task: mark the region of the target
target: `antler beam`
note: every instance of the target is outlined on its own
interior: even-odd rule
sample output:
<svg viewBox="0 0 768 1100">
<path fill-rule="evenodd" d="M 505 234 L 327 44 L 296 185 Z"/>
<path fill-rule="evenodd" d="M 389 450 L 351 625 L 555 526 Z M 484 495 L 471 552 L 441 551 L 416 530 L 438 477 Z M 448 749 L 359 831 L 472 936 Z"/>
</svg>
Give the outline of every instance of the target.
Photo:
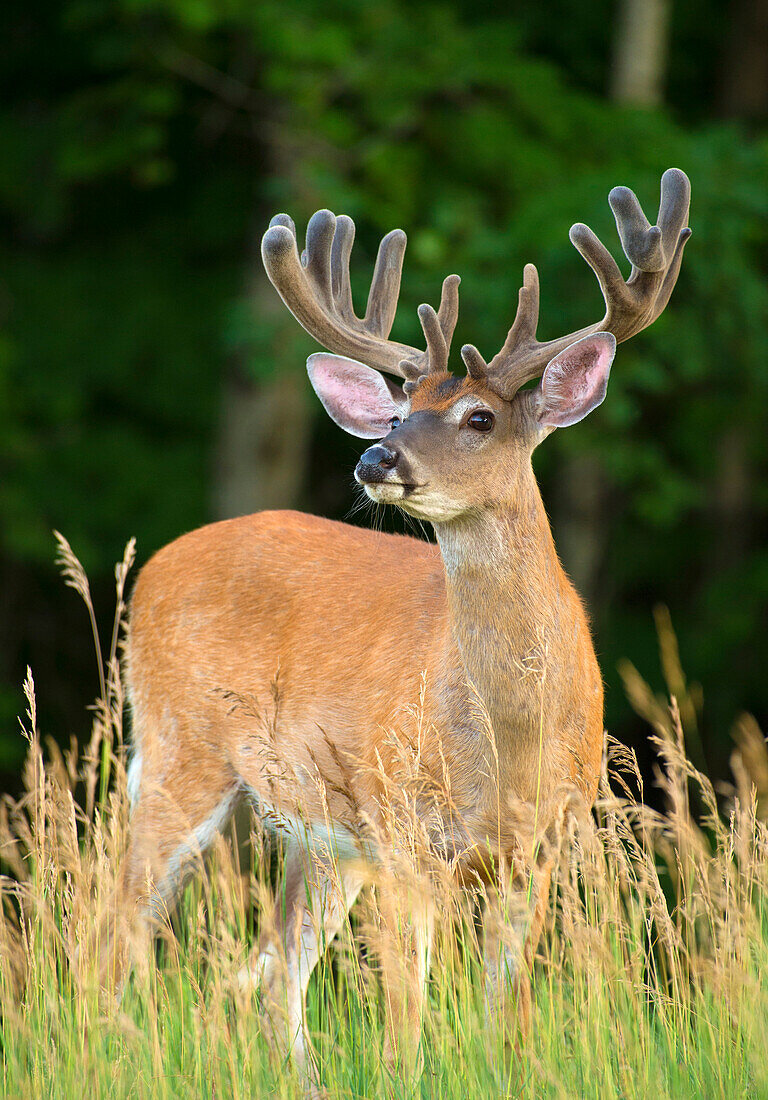
<svg viewBox="0 0 768 1100">
<path fill-rule="evenodd" d="M 314 213 L 308 225 L 305 251 L 299 256 L 295 226 L 291 218 L 283 213 L 274 217 L 262 241 L 262 257 L 267 274 L 288 308 L 302 326 L 327 350 L 360 360 L 369 366 L 416 382 L 426 374 L 447 369 L 449 349 L 458 313 L 458 276 L 449 276 L 444 282 L 438 313 L 426 304 L 418 309 L 427 347 L 424 351 L 388 339 L 396 312 L 403 261 L 407 238 L 401 229 L 392 230 L 380 243 L 364 319 L 357 318 L 352 303 L 349 263 L 355 232 L 354 221 L 345 215 L 336 217 L 329 209 Z"/>
<path fill-rule="evenodd" d="M 569 238 L 596 274 L 606 305 L 606 314 L 600 322 L 554 340 L 541 342 L 536 339 L 539 310 L 539 280 L 534 264 L 526 265 L 515 319 L 502 348 L 487 365 L 474 345 L 462 347 L 462 357 L 469 373 L 476 378 L 482 377 L 500 395 L 510 399 L 525 382 L 540 376 L 549 360 L 579 338 L 601 331 L 610 331 L 620 343 L 647 327 L 660 315 L 668 301 L 679 274 L 683 250 L 691 232 L 687 225 L 690 200 L 690 182 L 683 171 L 672 168 L 664 173 L 661 183 L 661 196 L 657 226 L 649 224 L 634 193 L 627 187 L 615 187 L 609 196 L 623 250 L 633 266 L 630 277 L 625 281 L 614 259 L 590 228 L 580 222 L 571 228 Z"/>
</svg>

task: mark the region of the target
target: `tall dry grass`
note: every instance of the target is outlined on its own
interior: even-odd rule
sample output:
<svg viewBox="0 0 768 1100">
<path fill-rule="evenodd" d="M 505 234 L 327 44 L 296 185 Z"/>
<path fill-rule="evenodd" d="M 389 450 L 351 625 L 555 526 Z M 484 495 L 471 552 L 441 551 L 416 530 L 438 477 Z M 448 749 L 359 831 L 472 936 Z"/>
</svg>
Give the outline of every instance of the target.
<svg viewBox="0 0 768 1100">
<path fill-rule="evenodd" d="M 412 747 L 403 746 L 400 776 L 390 799 L 391 828 L 399 833 L 398 854 L 380 862 L 381 887 L 397 883 L 402 896 L 434 908 L 439 918 L 422 1038 L 423 1074 L 418 1081 L 385 1070 L 380 966 L 397 975 L 406 948 L 401 926 L 382 920 L 374 889 L 366 892 L 309 988 L 308 1020 L 314 1043 L 317 1078 L 329 1096 L 413 1096 L 637 1097 L 768 1096 L 768 752 L 754 720 L 745 715 L 735 724 L 732 786 L 719 792 L 689 760 L 686 743 L 698 752 L 699 695 L 686 684 L 669 619 L 659 612 L 662 665 L 671 699 L 657 698 L 630 665 L 622 669 L 629 700 L 650 726 L 664 811 L 654 811 L 643 802 L 643 783 L 633 755 L 609 738 L 595 812 L 572 812 L 555 866 L 548 923 L 534 969 L 532 1032 L 510 1064 L 504 1020 L 486 1017 L 477 915 L 478 897 L 468 900 L 442 862 L 433 858 L 406 778 L 420 775 Z M 107 658 L 103 661 L 87 580 L 70 546 L 59 536 L 59 556 L 65 579 L 85 600 L 98 652 L 100 693 L 93 708 L 91 738 L 82 754 L 73 741 L 65 752 L 38 731 L 32 674 L 24 683 L 28 709 L 20 728 L 29 745 L 21 800 L 4 799 L 0 807 L 0 989 L 3 1093 L 10 1097 L 248 1097 L 302 1095 L 307 1088 L 273 1040 L 265 1006 L 237 980 L 256 936 L 269 936 L 281 891 L 272 889 L 277 860 L 269 833 L 251 819 L 234 845 L 223 839 L 183 897 L 177 913 L 134 971 L 119 1002 L 103 998 L 96 979 L 97 930 L 110 902 L 128 827 L 122 690 L 118 655 L 132 543 L 116 570 L 117 604 Z"/>
</svg>

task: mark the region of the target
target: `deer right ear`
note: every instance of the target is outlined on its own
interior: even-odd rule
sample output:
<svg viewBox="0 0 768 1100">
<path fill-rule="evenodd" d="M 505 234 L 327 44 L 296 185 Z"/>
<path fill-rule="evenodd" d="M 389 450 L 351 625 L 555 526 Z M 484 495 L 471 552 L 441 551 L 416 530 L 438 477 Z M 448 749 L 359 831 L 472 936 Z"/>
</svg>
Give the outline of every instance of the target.
<svg viewBox="0 0 768 1100">
<path fill-rule="evenodd" d="M 616 349 L 616 339 L 610 332 L 600 332 L 584 337 L 565 348 L 548 363 L 538 387 L 534 391 L 539 422 L 546 428 L 564 427 L 579 422 L 604 400 L 611 365 Z"/>
<path fill-rule="evenodd" d="M 322 352 L 311 355 L 306 364 L 311 383 L 325 409 L 336 424 L 351 434 L 364 439 L 380 439 L 390 431 L 392 419 L 397 416 L 402 419 L 407 411 L 407 399 L 400 388 L 377 371 L 354 360 L 344 357 Z"/>
</svg>

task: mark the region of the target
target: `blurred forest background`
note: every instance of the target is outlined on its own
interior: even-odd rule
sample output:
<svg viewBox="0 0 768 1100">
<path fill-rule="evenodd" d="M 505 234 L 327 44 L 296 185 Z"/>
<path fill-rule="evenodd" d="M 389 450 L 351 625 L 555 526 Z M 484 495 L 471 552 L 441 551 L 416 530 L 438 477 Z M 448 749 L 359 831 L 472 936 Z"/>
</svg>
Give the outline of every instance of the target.
<svg viewBox="0 0 768 1100">
<path fill-rule="evenodd" d="M 535 457 L 561 556 L 591 608 L 607 692 L 607 728 L 632 745 L 646 739 L 623 696 L 616 664 L 626 657 L 660 687 L 653 607 L 669 607 L 688 675 L 703 686 L 701 743 L 690 751 L 715 777 L 727 774 L 732 720 L 744 708 L 768 725 L 768 56 L 768 0 L 561 0 L 500 6 L 488 0 L 39 0 L 35 6 L 9 0 L 2 6 L 0 144 L 0 787 L 15 789 L 24 747 L 14 716 L 24 708 L 20 685 L 28 663 L 38 684 L 41 729 L 63 742 L 88 733 L 87 703 L 98 691 L 87 617 L 54 565 L 53 527 L 63 531 L 88 570 L 105 632 L 113 603 L 113 567 L 130 535 L 138 538 L 139 563 L 173 537 L 208 520 L 267 507 L 296 507 L 343 519 L 355 501 L 351 473 L 362 445 L 333 427 L 310 392 L 303 361 L 316 346 L 287 314 L 263 274 L 257 245 L 272 213 L 286 209 L 300 226 L 322 205 L 352 215 L 359 226 L 352 276 L 364 296 L 380 235 L 398 225 L 410 234 L 395 337 L 418 340 L 416 305 L 437 299 L 444 274 L 462 275 L 462 307 L 455 347 L 472 340 L 487 356 L 499 348 L 513 316 L 524 262 L 535 261 L 542 277 L 541 337 L 575 329 L 602 316 L 597 282 L 567 240 L 571 223 L 584 220 L 621 257 L 606 194 L 617 183 L 631 186 L 654 221 L 662 170 L 681 166 L 693 180 L 692 236 L 672 303 L 652 329 L 620 348 L 605 405 L 578 428 L 557 433 Z"/>
</svg>

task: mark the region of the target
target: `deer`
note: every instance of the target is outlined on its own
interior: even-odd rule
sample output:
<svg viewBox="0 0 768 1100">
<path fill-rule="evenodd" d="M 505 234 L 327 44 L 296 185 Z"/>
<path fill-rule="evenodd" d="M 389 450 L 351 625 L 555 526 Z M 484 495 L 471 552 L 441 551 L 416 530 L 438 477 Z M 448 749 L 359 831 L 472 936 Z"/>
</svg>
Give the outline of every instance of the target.
<svg viewBox="0 0 768 1100">
<path fill-rule="evenodd" d="M 595 273 L 606 306 L 602 320 L 544 342 L 538 339 L 539 284 L 536 266 L 527 263 L 514 321 L 500 350 L 488 361 L 470 343 L 460 348 L 465 374 L 449 373 L 449 352 L 458 314 L 458 275 L 444 279 L 439 307 L 419 306 L 424 350 L 389 339 L 398 300 L 407 235 L 397 228 L 380 243 L 364 317 L 354 311 L 350 282 L 354 221 L 322 209 L 310 219 L 301 255 L 293 220 L 283 213 L 273 218 L 261 242 L 265 270 L 285 306 L 323 349 L 308 357 L 309 380 L 327 413 L 344 431 L 369 442 L 353 475 L 367 497 L 432 525 L 435 543 L 283 510 L 222 520 L 180 536 L 143 565 L 131 599 L 126 680 L 132 715 L 132 751 L 126 780 L 131 801 L 130 838 L 111 924 L 104 936 L 104 966 L 114 983 L 131 963 L 120 956 L 134 935 L 155 933 L 186 879 L 244 800 L 284 835 L 285 866 L 275 939 L 254 946 L 241 980 L 280 996 L 286 1012 L 277 1039 L 300 1067 L 312 1063 L 304 1005 L 312 970 L 344 922 L 378 857 L 375 837 L 387 834 L 386 783 L 400 774 L 392 740 L 418 739 L 420 773 L 450 777 L 450 808 L 424 784 L 413 796 L 430 848 L 468 890 L 474 882 L 501 901 L 496 920 L 487 919 L 484 945 L 488 1011 L 514 1016 L 523 1032 L 530 1012 L 530 970 L 547 911 L 552 854 L 527 851 L 525 816 L 511 807 L 528 807 L 542 829 L 553 828 L 573 792 L 590 808 L 596 796 L 603 746 L 603 685 L 585 608 L 560 563 L 532 465 L 532 453 L 548 436 L 583 419 L 603 402 L 616 346 L 649 326 L 663 312 L 677 280 L 687 239 L 690 183 L 681 169 L 664 172 L 657 224 L 651 227 L 631 189 L 615 187 L 608 197 L 631 273 L 626 281 L 612 255 L 584 223 L 571 227 L 570 240 Z M 410 981 L 401 989 L 383 967 L 389 1059 L 416 1073 L 435 910 L 410 896 L 405 944 Z"/>
</svg>

